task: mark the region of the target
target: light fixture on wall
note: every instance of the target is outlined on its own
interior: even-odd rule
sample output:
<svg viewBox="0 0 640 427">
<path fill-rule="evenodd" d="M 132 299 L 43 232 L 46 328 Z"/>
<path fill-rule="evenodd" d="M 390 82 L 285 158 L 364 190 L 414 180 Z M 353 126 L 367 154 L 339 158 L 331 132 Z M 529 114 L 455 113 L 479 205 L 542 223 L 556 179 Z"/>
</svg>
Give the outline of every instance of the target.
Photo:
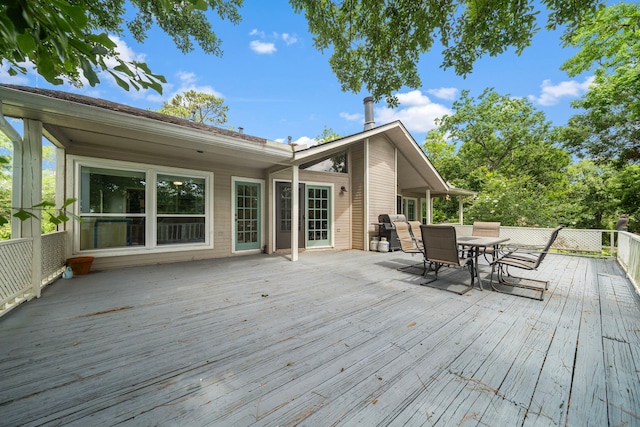
<svg viewBox="0 0 640 427">
<path fill-rule="evenodd" d="M 347 191 L 346 187 L 344 186 L 345 185 L 341 186 L 341 193 L 346 193 Z"/>
<path fill-rule="evenodd" d="M 183 182 L 181 181 L 173 181 L 173 185 L 178 186 L 182 186 L 183 184 Z"/>
</svg>

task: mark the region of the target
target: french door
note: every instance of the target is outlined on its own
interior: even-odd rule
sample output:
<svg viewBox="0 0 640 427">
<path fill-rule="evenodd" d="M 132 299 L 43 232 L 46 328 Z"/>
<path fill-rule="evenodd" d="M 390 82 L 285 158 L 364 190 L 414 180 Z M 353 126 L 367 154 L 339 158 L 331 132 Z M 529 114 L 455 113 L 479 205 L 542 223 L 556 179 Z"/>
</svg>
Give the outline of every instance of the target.
<svg viewBox="0 0 640 427">
<path fill-rule="evenodd" d="M 308 185 L 306 191 L 306 204 L 307 208 L 306 229 L 306 233 L 307 237 L 306 242 L 307 247 L 330 246 L 331 242 L 332 209 L 331 204 L 331 187 L 326 186 Z"/>
<path fill-rule="evenodd" d="M 292 218 L 292 205 L 291 182 L 276 182 L 276 249 L 291 249 Z M 300 207 L 298 211 L 298 248 L 305 248 L 305 210 L 304 206 L 305 198 L 305 184 L 301 183 L 299 185 L 298 199 L 300 202 Z"/>
<path fill-rule="evenodd" d="M 235 250 L 239 251 L 257 249 L 261 249 L 261 230 L 262 216 L 261 209 L 262 201 L 262 184 L 259 182 L 250 182 L 237 180 L 234 185 L 235 197 L 235 225 L 234 229 L 235 239 Z"/>
</svg>

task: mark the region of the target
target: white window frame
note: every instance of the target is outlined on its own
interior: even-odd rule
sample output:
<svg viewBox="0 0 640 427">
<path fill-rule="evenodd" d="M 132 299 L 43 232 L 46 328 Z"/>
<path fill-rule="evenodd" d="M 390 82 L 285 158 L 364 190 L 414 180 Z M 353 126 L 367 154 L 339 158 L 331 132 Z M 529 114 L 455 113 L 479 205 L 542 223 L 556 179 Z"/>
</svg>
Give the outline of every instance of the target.
<svg viewBox="0 0 640 427">
<path fill-rule="evenodd" d="M 205 171 L 128 162 L 76 156 L 69 156 L 69 164 L 72 169 L 69 174 L 74 177 L 72 191 L 75 198 L 80 202 L 81 170 L 83 166 L 145 173 L 145 246 L 109 248 L 102 249 L 80 250 L 80 225 L 74 222 L 73 227 L 73 253 L 79 253 L 98 256 L 115 256 L 120 255 L 174 252 L 195 250 L 214 249 L 213 233 L 214 223 L 213 213 L 214 189 L 214 173 Z M 205 241 L 194 243 L 157 245 L 157 175 L 181 175 L 187 177 L 200 178 L 205 180 Z M 81 217 L 80 203 L 74 203 L 74 214 Z"/>
<path fill-rule="evenodd" d="M 421 212 L 421 208 L 418 202 L 418 198 L 408 197 L 403 197 L 402 204 L 403 211 L 402 214 L 404 214 L 407 220 L 421 220 L 422 213 L 418 211 L 420 210 Z M 407 211 L 409 207 L 409 201 L 412 201 L 414 204 L 414 214 L 415 218 L 409 218 Z"/>
</svg>

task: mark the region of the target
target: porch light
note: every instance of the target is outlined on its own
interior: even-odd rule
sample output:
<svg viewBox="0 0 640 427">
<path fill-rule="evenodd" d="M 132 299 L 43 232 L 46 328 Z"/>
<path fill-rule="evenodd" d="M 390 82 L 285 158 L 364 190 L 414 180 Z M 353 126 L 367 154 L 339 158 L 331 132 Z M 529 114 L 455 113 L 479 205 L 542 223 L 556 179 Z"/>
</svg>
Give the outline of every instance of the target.
<svg viewBox="0 0 640 427">
<path fill-rule="evenodd" d="M 173 185 L 178 186 L 182 186 L 183 184 L 183 182 L 181 181 L 173 181 Z"/>
</svg>

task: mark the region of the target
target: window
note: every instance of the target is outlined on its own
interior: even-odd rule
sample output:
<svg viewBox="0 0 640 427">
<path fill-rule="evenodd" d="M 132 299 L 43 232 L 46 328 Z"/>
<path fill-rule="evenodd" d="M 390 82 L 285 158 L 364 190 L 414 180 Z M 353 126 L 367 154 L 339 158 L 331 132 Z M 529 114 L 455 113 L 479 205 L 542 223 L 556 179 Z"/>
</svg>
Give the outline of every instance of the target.
<svg viewBox="0 0 640 427">
<path fill-rule="evenodd" d="M 145 245 L 145 190 L 146 178 L 144 172 L 127 171 L 83 166 L 81 170 L 80 187 L 80 216 L 83 220 L 80 224 L 80 249 L 83 250 Z"/>
<path fill-rule="evenodd" d="M 162 175 L 158 174 L 156 182 L 157 202 L 157 245 L 205 242 L 205 179 L 173 175 Z"/>
<path fill-rule="evenodd" d="M 317 171 L 321 172 L 325 172 L 348 173 L 347 166 L 347 153 L 348 152 L 344 151 L 331 157 L 301 165 L 300 168 L 304 170 Z"/>
<path fill-rule="evenodd" d="M 213 174 L 209 173 L 174 169 L 158 170 L 125 163 L 101 161 L 99 166 L 90 165 L 88 161 L 79 165 L 78 195 L 81 219 L 79 241 L 80 250 L 151 248 L 176 245 L 212 244 L 207 241 L 208 230 L 212 227 L 211 211 L 208 207 Z"/>
<path fill-rule="evenodd" d="M 407 220 L 411 221 L 418 220 L 417 213 L 417 200 L 412 198 L 405 198 L 404 200 L 403 198 L 404 203 L 404 207 L 403 212 Z"/>
</svg>

